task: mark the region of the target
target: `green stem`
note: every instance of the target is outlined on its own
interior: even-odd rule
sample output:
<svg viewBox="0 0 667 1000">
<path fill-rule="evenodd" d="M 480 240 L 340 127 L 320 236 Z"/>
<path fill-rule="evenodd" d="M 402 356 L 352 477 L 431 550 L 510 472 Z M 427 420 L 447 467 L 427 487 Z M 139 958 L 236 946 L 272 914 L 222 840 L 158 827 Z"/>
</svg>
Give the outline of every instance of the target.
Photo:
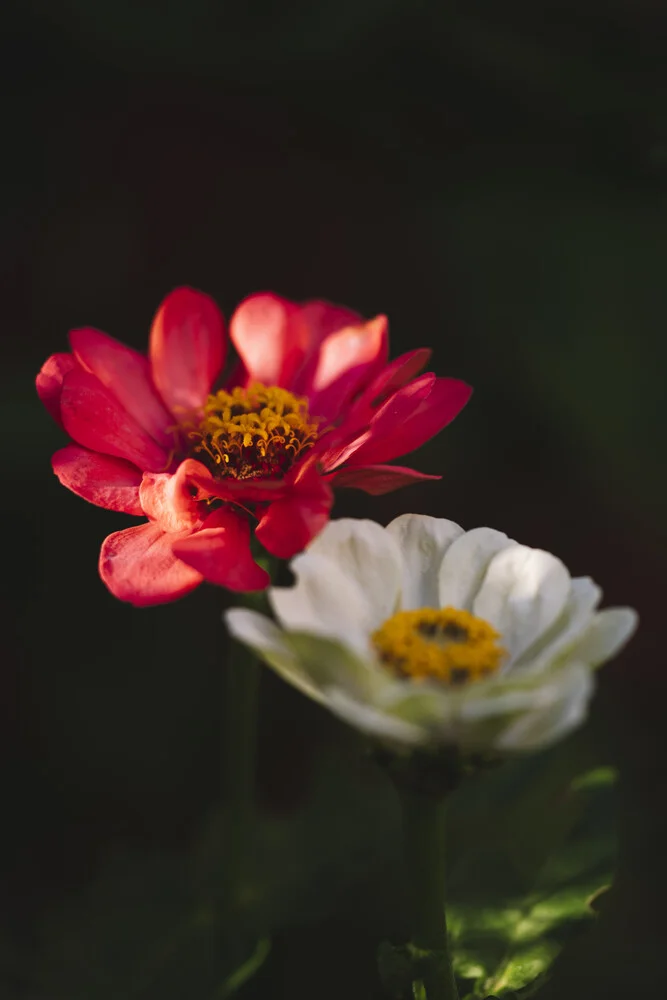
<svg viewBox="0 0 667 1000">
<path fill-rule="evenodd" d="M 242 910 L 244 905 L 244 888 L 247 882 L 255 839 L 256 785 L 259 694 L 262 667 L 257 657 L 243 645 L 231 639 L 227 665 L 223 725 L 223 779 L 227 810 L 227 844 L 228 900 L 232 910 Z M 237 595 L 235 602 L 251 609 L 261 611 L 267 611 L 266 592 L 251 592 Z M 265 553 L 258 553 L 256 558 L 274 580 L 278 567 L 277 560 Z"/>
<path fill-rule="evenodd" d="M 232 640 L 226 674 L 223 773 L 227 804 L 228 829 L 228 870 L 237 906 L 242 901 L 238 899 L 247 872 L 249 849 L 252 843 L 255 823 L 255 801 L 259 684 L 261 667 L 255 656 L 243 646 Z"/>
<path fill-rule="evenodd" d="M 444 898 L 445 882 L 445 798 L 404 789 L 401 793 L 403 816 L 405 859 L 412 897 L 412 943 L 420 968 L 413 990 L 421 980 L 427 1000 L 459 1000 L 448 945 Z"/>
</svg>

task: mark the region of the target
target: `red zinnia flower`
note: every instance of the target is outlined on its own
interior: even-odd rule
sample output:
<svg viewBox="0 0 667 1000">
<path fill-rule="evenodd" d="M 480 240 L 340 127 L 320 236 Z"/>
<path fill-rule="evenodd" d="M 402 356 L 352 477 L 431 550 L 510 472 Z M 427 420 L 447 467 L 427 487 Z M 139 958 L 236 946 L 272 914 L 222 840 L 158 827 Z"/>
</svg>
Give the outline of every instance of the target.
<svg viewBox="0 0 667 1000">
<path fill-rule="evenodd" d="M 214 389 L 226 356 L 224 321 L 212 298 L 188 288 L 179 288 L 166 297 L 154 318 L 147 357 L 96 330 L 87 327 L 70 332 L 71 353 L 52 354 L 36 378 L 39 397 L 75 442 L 53 455 L 53 468 L 61 483 L 90 502 L 106 508 L 148 518 L 147 522 L 109 535 L 102 545 L 99 567 L 103 581 L 115 596 L 139 606 L 161 603 L 184 595 L 204 580 L 240 591 L 264 589 L 270 580 L 250 554 L 250 520 L 257 521 L 255 536 L 269 552 L 286 560 L 304 548 L 327 522 L 332 502 L 331 486 L 354 486 L 376 495 L 419 479 L 439 478 L 384 463 L 419 447 L 454 418 L 472 393 L 465 383 L 427 373 L 415 378 L 430 356 L 429 349 L 415 349 L 388 364 L 387 320 L 383 315 L 367 322 L 349 310 L 317 301 L 297 305 L 272 294 L 252 295 L 239 306 L 230 321 L 230 336 L 241 361 L 223 389 Z"/>
</svg>

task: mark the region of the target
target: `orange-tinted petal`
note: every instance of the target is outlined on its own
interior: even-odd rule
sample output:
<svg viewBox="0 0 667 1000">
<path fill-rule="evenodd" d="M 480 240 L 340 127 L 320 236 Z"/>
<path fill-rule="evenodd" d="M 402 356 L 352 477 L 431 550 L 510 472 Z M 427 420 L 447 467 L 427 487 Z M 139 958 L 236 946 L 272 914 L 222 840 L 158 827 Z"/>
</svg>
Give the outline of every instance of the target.
<svg viewBox="0 0 667 1000">
<path fill-rule="evenodd" d="M 388 350 L 388 329 L 386 316 L 378 316 L 364 324 L 342 329 L 328 337 L 322 344 L 312 382 L 312 387 L 309 391 L 310 410 L 314 415 L 335 418 L 340 412 L 377 372 L 386 365 Z"/>
<path fill-rule="evenodd" d="M 39 397 L 54 420 L 62 427 L 64 426 L 61 418 L 60 403 L 63 381 L 66 375 L 73 370 L 79 368 L 79 364 L 71 353 L 57 353 L 50 356 L 42 367 L 36 378 L 36 387 Z"/>
<path fill-rule="evenodd" d="M 309 331 L 299 306 L 272 293 L 259 293 L 248 297 L 238 306 L 230 321 L 230 337 L 244 365 L 247 385 L 256 380 L 266 385 L 275 385 L 288 388 L 306 358 L 309 348 Z"/>
<path fill-rule="evenodd" d="M 166 534 L 156 524 L 148 523 L 110 534 L 103 543 L 100 554 L 99 567 L 100 576 L 113 595 L 136 606 L 146 606 L 173 601 L 187 594 L 202 582 L 202 574 L 179 560 L 172 551 L 173 535 Z"/>
<path fill-rule="evenodd" d="M 181 462 L 175 473 L 144 473 L 139 492 L 143 512 L 165 532 L 191 531 L 201 522 L 198 502 L 193 496 L 188 478 L 191 471 L 203 468 L 199 462 L 190 459 Z"/>
<path fill-rule="evenodd" d="M 357 327 L 363 325 L 365 321 L 359 314 L 349 309 L 321 300 L 310 300 L 300 305 L 301 318 L 308 331 L 308 352 L 304 363 L 298 373 L 291 382 L 290 388 L 293 392 L 307 396 L 312 388 L 313 378 L 318 362 L 320 346 L 329 336 L 347 327 Z"/>
<path fill-rule="evenodd" d="M 159 471 L 167 467 L 168 454 L 135 419 L 131 417 L 113 394 L 101 384 L 95 376 L 79 369 L 71 371 L 64 379 L 60 403 L 63 423 L 66 430 L 76 442 L 92 450 L 127 460 L 143 470 Z"/>
<path fill-rule="evenodd" d="M 178 557 L 201 574 L 209 582 L 236 591 L 244 592 L 262 590 L 270 585 L 270 575 L 253 560 L 250 547 L 250 529 L 247 517 L 228 507 L 223 507 L 209 514 L 201 530 L 173 542 L 173 551 Z"/>
<path fill-rule="evenodd" d="M 142 509 L 139 497 L 139 486 L 141 479 L 141 472 L 133 465 L 125 461 L 85 449 L 74 445 L 70 445 L 56 452 L 52 458 L 53 471 L 64 486 L 79 496 L 96 505 L 112 510 L 134 515 L 142 515 Z"/>
<path fill-rule="evenodd" d="M 202 406 L 222 368 L 226 352 L 223 317 L 213 299 L 203 293 L 187 287 L 174 289 L 162 302 L 153 321 L 150 337 L 149 354 L 153 381 L 166 405 L 177 418 Z"/>
<path fill-rule="evenodd" d="M 161 444 L 168 448 L 174 439 L 167 429 L 173 423 L 173 419 L 163 405 L 153 385 L 148 358 L 106 334 L 92 328 L 84 328 L 70 331 L 70 340 L 75 356 L 84 368 L 96 376 L 102 384 L 114 394 L 125 410 Z"/>
<path fill-rule="evenodd" d="M 319 345 L 329 336 L 346 327 L 363 325 L 364 319 L 358 313 L 345 307 L 330 303 L 324 300 L 310 300 L 300 304 L 301 315 L 309 330 L 310 340 L 313 345 Z"/>
</svg>

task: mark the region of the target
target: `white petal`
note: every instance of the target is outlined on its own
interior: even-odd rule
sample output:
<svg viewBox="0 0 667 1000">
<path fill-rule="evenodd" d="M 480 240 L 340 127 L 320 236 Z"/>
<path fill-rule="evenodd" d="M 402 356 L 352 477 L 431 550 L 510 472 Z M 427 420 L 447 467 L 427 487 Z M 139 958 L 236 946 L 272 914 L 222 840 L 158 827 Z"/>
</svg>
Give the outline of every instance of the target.
<svg viewBox="0 0 667 1000">
<path fill-rule="evenodd" d="M 403 568 L 402 581 L 401 607 L 406 610 L 441 607 L 438 588 L 438 575 L 444 554 L 454 540 L 463 534 L 463 529 L 452 521 L 416 514 L 404 514 L 392 521 L 385 530 L 395 538 L 400 548 Z"/>
<path fill-rule="evenodd" d="M 340 688 L 357 700 L 374 701 L 381 699 L 384 689 L 394 683 L 391 675 L 377 663 L 373 657 L 360 656 L 347 644 L 336 639 L 304 632 L 291 632 L 285 634 L 284 639 L 296 657 L 303 671 L 318 690 L 324 691 L 330 688 Z"/>
<path fill-rule="evenodd" d="M 565 674 L 559 692 L 552 688 L 552 705 L 544 703 L 532 710 L 519 715 L 512 723 L 503 729 L 495 741 L 495 748 L 502 751 L 526 751 L 546 747 L 561 739 L 584 722 L 588 712 L 588 707 L 594 688 L 593 677 L 585 665 L 574 665 L 572 671 Z"/>
<path fill-rule="evenodd" d="M 517 544 L 503 533 L 493 529 L 481 527 L 467 532 L 454 541 L 445 554 L 439 570 L 439 593 L 438 606 L 470 610 L 491 559 L 501 550 Z"/>
<path fill-rule="evenodd" d="M 270 619 L 252 610 L 241 608 L 231 608 L 224 613 L 224 619 L 230 633 L 233 637 L 251 648 L 275 670 L 280 676 L 310 697 L 318 701 L 323 701 L 323 696 L 306 672 L 301 666 L 296 655 L 286 642 L 286 636 Z"/>
<path fill-rule="evenodd" d="M 368 636 L 376 626 L 370 594 L 364 591 L 355 580 L 349 577 L 330 559 L 306 551 L 290 563 L 298 578 L 294 586 L 286 588 L 270 588 L 268 594 L 270 602 L 278 620 L 289 631 L 305 631 L 346 641 L 352 647 L 360 652 L 368 650 Z"/>
<path fill-rule="evenodd" d="M 455 718 L 459 702 L 456 692 L 435 683 L 412 684 L 406 681 L 395 682 L 380 694 L 380 702 L 385 710 L 393 716 L 419 727 L 425 733 L 425 738 L 434 743 L 453 741 L 456 735 Z"/>
<path fill-rule="evenodd" d="M 348 579 L 354 580 L 373 607 L 375 628 L 397 610 L 400 594 L 402 566 L 400 549 L 393 535 L 373 520 L 343 518 L 330 522 L 308 547 L 307 554 L 326 558 L 335 564 Z M 292 562 L 292 567 L 297 573 L 300 556 Z"/>
<path fill-rule="evenodd" d="M 521 545 L 514 545 L 497 553 L 491 560 L 479 591 L 473 602 L 473 613 L 489 622 L 500 632 L 502 645 L 508 649 L 511 661 L 515 660 L 536 640 L 549 629 L 562 612 L 570 593 L 570 576 L 562 562 L 549 553 Z"/>
<path fill-rule="evenodd" d="M 601 590 L 589 577 L 572 579 L 570 594 L 564 610 L 552 627 L 524 652 L 511 668 L 512 673 L 521 672 L 537 672 L 546 669 L 558 659 L 565 657 L 576 645 L 577 641 L 586 631 L 593 620 L 596 607 L 601 597 Z"/>
<path fill-rule="evenodd" d="M 547 676 L 532 676 L 520 683 L 511 683 L 508 679 L 500 678 L 456 690 L 427 685 L 411 688 L 409 684 L 395 685 L 380 696 L 380 703 L 387 714 L 418 727 L 423 732 L 422 743 L 433 745 L 455 743 L 467 750 L 483 751 L 496 750 L 514 752 L 546 746 L 563 736 L 583 721 L 594 685 L 591 671 L 584 664 L 572 663 L 561 668 L 555 669 Z"/>
<path fill-rule="evenodd" d="M 420 727 L 406 722 L 368 704 L 357 701 L 341 690 L 329 689 L 326 694 L 325 705 L 336 715 L 354 727 L 377 738 L 404 745 L 415 746 L 425 741 L 426 734 Z"/>
<path fill-rule="evenodd" d="M 472 689 L 468 691 L 460 707 L 458 722 L 458 739 L 461 744 L 472 749 L 495 749 L 505 751 L 533 750 L 556 741 L 583 721 L 594 686 L 591 671 L 582 663 L 572 663 L 556 669 L 548 675 L 533 675 L 527 684 L 515 685 L 500 680 L 485 691 Z"/>
<path fill-rule="evenodd" d="M 608 608 L 596 614 L 594 620 L 580 643 L 576 647 L 574 653 L 577 659 L 592 666 L 597 666 L 614 656 L 628 640 L 636 629 L 638 622 L 638 616 L 636 610 L 626 607 L 620 608 Z"/>
</svg>

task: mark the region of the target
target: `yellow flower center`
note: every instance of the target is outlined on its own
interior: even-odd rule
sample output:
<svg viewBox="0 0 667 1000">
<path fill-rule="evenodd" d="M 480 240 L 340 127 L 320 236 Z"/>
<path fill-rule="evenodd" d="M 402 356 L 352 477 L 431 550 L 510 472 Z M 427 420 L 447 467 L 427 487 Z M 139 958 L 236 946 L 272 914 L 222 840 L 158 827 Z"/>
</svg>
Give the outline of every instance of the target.
<svg viewBox="0 0 667 1000">
<path fill-rule="evenodd" d="M 260 383 L 255 383 L 246 388 L 236 387 L 229 391 L 223 390 L 209 396 L 203 408 L 203 415 L 197 424 L 182 424 L 182 429 L 191 443 L 190 452 L 206 465 L 218 476 L 238 479 L 282 477 L 304 451 L 311 447 L 317 437 L 318 423 L 316 418 L 311 418 L 308 411 L 308 401 L 276 386 L 267 387 Z"/>
<path fill-rule="evenodd" d="M 424 609 L 397 612 L 372 634 L 372 641 L 386 667 L 398 676 L 410 678 L 416 681 L 433 680 L 450 685 L 456 685 L 479 681 L 498 671 L 507 651 L 496 642 L 501 636 L 488 623 L 464 610 L 447 607 L 442 609 Z"/>
</svg>

